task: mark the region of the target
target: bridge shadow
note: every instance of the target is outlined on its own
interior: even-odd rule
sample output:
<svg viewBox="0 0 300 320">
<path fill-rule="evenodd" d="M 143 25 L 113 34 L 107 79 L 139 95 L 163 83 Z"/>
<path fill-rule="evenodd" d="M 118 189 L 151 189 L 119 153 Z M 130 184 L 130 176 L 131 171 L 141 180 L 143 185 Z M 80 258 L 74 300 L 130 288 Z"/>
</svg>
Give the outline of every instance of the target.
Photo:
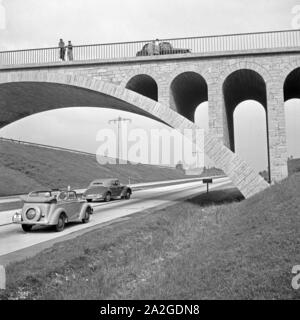
<svg viewBox="0 0 300 320">
<path fill-rule="evenodd" d="M 219 205 L 226 204 L 234 202 L 239 202 L 245 199 L 243 195 L 241 193 L 237 188 L 228 188 L 226 189 L 209 191 L 208 193 L 203 193 L 197 196 L 190 199 L 184 201 L 198 206 L 204 207 L 202 206 Z"/>
</svg>

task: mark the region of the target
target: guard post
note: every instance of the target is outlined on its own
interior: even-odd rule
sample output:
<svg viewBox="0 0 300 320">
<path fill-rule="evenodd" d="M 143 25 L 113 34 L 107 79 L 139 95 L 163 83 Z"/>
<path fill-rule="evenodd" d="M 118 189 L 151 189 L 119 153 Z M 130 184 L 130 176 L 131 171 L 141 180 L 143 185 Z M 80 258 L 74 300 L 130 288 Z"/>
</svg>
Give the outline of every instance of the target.
<svg viewBox="0 0 300 320">
<path fill-rule="evenodd" d="M 207 184 L 207 194 L 209 191 L 209 184 L 212 184 L 213 182 L 212 178 L 208 178 L 210 179 L 203 179 L 203 184 Z"/>
</svg>

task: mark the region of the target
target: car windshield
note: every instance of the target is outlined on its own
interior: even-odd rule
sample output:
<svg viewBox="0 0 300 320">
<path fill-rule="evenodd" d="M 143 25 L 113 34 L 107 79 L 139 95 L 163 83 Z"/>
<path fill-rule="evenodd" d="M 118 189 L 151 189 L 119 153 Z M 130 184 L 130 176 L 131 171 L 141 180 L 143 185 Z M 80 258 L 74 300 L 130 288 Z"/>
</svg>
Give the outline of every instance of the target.
<svg viewBox="0 0 300 320">
<path fill-rule="evenodd" d="M 99 185 L 103 185 L 103 182 L 93 182 L 92 185 L 95 186 Z"/>
<path fill-rule="evenodd" d="M 31 197 L 51 197 L 51 192 L 49 191 L 34 191 L 36 192 L 32 192 L 28 195 Z"/>
<path fill-rule="evenodd" d="M 69 192 L 68 195 L 68 199 L 71 200 L 76 200 L 77 199 L 76 194 L 76 193 L 72 191 L 73 192 Z"/>
</svg>

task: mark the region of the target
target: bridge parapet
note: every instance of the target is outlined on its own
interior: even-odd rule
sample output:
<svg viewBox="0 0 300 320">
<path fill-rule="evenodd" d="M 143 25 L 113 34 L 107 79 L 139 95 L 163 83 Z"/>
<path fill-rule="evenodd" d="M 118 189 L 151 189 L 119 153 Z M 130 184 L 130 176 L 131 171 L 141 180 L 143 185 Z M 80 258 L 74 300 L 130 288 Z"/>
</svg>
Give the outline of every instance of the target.
<svg viewBox="0 0 300 320">
<path fill-rule="evenodd" d="M 73 46 L 73 53 L 74 61 L 115 60 L 126 59 L 138 57 L 161 56 L 165 55 L 172 56 L 184 55 L 184 57 L 194 54 L 212 54 L 223 52 L 231 53 L 238 52 L 251 52 L 259 50 L 283 50 L 300 48 L 300 30 L 286 30 L 284 31 L 261 32 L 195 37 L 181 38 L 161 39 L 156 42 L 152 40 L 99 44 Z M 0 66 L 14 66 L 32 64 L 44 64 L 60 62 L 59 47 L 51 47 L 49 48 L 43 48 L 8 51 L 4 51 L 0 52 Z"/>
</svg>

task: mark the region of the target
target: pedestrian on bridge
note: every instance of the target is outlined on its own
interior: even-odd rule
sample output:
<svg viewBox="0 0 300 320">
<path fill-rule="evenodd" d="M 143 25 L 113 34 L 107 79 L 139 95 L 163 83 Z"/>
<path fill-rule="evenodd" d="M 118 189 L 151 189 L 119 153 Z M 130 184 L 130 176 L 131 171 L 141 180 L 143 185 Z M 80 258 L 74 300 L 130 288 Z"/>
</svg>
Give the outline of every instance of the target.
<svg viewBox="0 0 300 320">
<path fill-rule="evenodd" d="M 64 39 L 60 39 L 59 44 L 60 54 L 60 58 L 63 62 L 65 59 L 65 50 L 66 52 L 65 44 L 63 40 Z"/>
<path fill-rule="evenodd" d="M 157 39 L 155 40 L 154 40 L 149 43 L 148 42 L 147 49 L 147 55 L 158 55 L 160 54 L 159 45 L 159 40 Z"/>
<path fill-rule="evenodd" d="M 68 47 L 67 45 L 68 51 L 67 56 L 68 54 L 68 59 L 69 61 L 73 61 L 73 46 L 71 42 L 72 41 L 68 41 Z"/>
<path fill-rule="evenodd" d="M 159 43 L 159 39 L 156 39 L 154 43 L 154 55 L 159 55 L 160 53 Z"/>
</svg>

